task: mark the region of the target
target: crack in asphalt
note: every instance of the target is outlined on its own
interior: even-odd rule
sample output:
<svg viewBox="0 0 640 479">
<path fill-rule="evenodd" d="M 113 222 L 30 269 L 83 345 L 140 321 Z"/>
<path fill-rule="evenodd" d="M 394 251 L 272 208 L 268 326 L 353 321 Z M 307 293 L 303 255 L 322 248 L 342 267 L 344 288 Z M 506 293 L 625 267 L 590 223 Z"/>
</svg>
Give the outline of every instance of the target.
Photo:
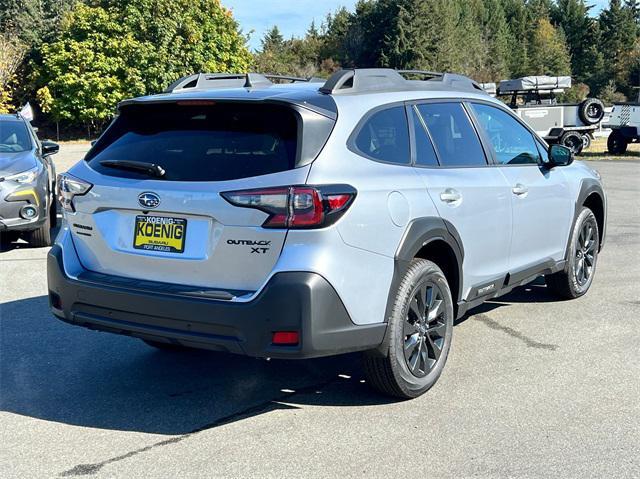
<svg viewBox="0 0 640 479">
<path fill-rule="evenodd" d="M 478 314 L 474 317 L 492 329 L 502 331 L 510 336 L 520 340 L 525 343 L 526 346 L 531 348 L 547 350 L 553 351 L 557 350 L 560 346 L 553 344 L 540 342 L 533 339 L 510 327 L 501 324 L 484 314 Z"/>
<path fill-rule="evenodd" d="M 156 448 L 178 443 L 198 433 L 233 422 L 280 409 L 296 409 L 296 406 L 290 406 L 282 403 L 293 396 L 315 392 L 339 381 L 336 377 L 325 382 L 309 386 L 293 391 L 287 392 L 258 404 L 220 418 L 212 422 L 179 436 L 157 442 L 144 447 L 132 450 L 122 455 L 116 456 L 98 463 L 88 464 L 80 464 L 66 471 L 60 473 L 58 477 L 72 477 L 93 475 L 100 471 L 103 467 L 132 457 L 149 451 Z"/>
</svg>

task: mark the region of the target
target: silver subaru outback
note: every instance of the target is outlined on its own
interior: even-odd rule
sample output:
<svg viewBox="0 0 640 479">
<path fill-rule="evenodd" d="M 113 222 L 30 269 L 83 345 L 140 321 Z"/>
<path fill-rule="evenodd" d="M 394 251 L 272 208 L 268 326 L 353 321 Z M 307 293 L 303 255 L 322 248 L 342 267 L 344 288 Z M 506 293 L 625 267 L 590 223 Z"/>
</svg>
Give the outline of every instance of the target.
<svg viewBox="0 0 640 479">
<path fill-rule="evenodd" d="M 275 84 L 263 75 L 198 74 L 177 81 L 166 93 L 122 102 L 117 117 L 83 160 L 57 180 L 66 222 L 48 256 L 49 299 L 53 313 L 67 323 L 138 338 L 159 349 L 204 348 L 259 357 L 310 358 L 363 350 L 364 369 L 371 384 L 384 393 L 405 398 L 416 397 L 432 387 L 442 372 L 451 344 L 454 320 L 476 306 L 544 275 L 549 289 L 560 297 L 575 298 L 588 292 L 605 237 L 606 197 L 598 174 L 560 145 L 548 146 L 503 104 L 484 93 L 477 83 L 460 75 L 381 69 L 340 70 L 325 82 Z"/>
</svg>

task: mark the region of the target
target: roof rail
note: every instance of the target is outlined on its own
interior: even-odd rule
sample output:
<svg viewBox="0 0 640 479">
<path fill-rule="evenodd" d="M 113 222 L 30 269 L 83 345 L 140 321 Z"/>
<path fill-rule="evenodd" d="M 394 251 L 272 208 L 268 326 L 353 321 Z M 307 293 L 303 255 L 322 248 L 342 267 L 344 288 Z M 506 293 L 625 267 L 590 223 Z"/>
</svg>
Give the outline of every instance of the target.
<svg viewBox="0 0 640 479">
<path fill-rule="evenodd" d="M 312 83 L 323 82 L 326 80 L 316 77 L 300 77 L 284 75 L 274 74 L 264 74 L 263 76 L 270 80 L 275 79 L 273 80 L 277 80 L 290 81 L 291 83 L 302 82 L 307 82 Z"/>
<path fill-rule="evenodd" d="M 482 87 L 475 81 L 465 76 L 451 73 L 442 73 L 418 70 L 397 70 L 385 68 L 373 68 L 371 69 L 357 69 L 341 70 L 333 74 L 319 90 L 326 94 L 342 94 L 383 91 L 436 90 L 450 89 L 483 93 Z M 417 75 L 428 78 L 427 80 L 406 80 L 403 75 Z"/>
<path fill-rule="evenodd" d="M 248 88 L 265 87 L 271 86 L 272 82 L 264 76 L 259 74 L 253 73 L 199 73 L 183 77 L 171 84 L 164 93 L 225 88 L 233 88 L 244 87 Z"/>
<path fill-rule="evenodd" d="M 412 75 L 425 77 L 430 78 L 441 78 L 444 74 L 445 73 L 439 72 L 428 71 L 420 70 L 397 70 L 398 73 L 402 75 Z"/>
<path fill-rule="evenodd" d="M 277 80 L 288 81 L 292 83 L 299 82 L 324 82 L 324 79 L 314 78 L 307 78 L 292 76 L 271 74 L 249 73 L 198 73 L 183 77 L 171 84 L 164 92 L 167 93 L 186 91 L 203 90 L 241 87 L 248 88 L 265 88 L 273 85 L 272 80 Z"/>
</svg>

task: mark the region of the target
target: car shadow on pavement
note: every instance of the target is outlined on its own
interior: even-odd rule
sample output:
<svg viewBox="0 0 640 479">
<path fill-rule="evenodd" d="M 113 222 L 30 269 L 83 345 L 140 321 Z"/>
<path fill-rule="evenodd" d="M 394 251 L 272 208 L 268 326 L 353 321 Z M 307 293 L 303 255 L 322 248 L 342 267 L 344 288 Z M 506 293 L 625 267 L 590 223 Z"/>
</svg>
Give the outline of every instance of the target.
<svg viewBox="0 0 640 479">
<path fill-rule="evenodd" d="M 161 352 L 136 339 L 91 331 L 60 322 L 50 314 L 46 295 L 0 304 L 0 410 L 39 419 L 86 427 L 176 435 L 202 430 L 279 409 L 287 409 L 309 404 L 351 407 L 385 404 L 394 401 L 376 393 L 364 382 L 358 354 L 303 361 L 261 360 L 206 351 Z"/>
</svg>

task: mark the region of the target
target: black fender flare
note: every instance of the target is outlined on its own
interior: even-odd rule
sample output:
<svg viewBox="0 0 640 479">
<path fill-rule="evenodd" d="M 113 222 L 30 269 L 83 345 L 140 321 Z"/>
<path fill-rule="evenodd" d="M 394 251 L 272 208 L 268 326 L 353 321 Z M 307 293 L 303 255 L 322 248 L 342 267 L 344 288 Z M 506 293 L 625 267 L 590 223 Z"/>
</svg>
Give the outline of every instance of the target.
<svg viewBox="0 0 640 479">
<path fill-rule="evenodd" d="M 464 250 L 460 235 L 454 226 L 449 222 L 439 217 L 423 217 L 412 220 L 407 227 L 394 256 L 394 271 L 389 289 L 385 311 L 384 323 L 388 323 L 390 318 L 397 289 L 411 262 L 422 248 L 435 241 L 443 241 L 451 248 L 455 255 L 458 268 L 458 290 L 456 298 L 452 298 L 455 306 L 461 300 L 462 290 Z M 375 351 L 382 355 L 386 355 L 389 337 L 389 328 L 387 328 L 383 342 Z"/>
<path fill-rule="evenodd" d="M 574 207 L 574 215 L 571 226 L 571 232 L 574 228 L 578 217 L 585 201 L 589 196 L 595 193 L 600 197 L 603 207 L 602 231 L 600 231 L 599 246 L 600 251 L 604 246 L 607 218 L 607 209 L 606 196 L 600 182 L 594 178 L 586 178 L 582 180 L 579 192 Z M 565 250 L 565 260 L 569 260 L 568 255 L 570 249 L 571 233 L 570 233 L 567 242 Z"/>
<path fill-rule="evenodd" d="M 394 273 L 389 291 L 385 313 L 385 322 L 388 322 L 393 304 L 395 292 L 410 263 L 419 251 L 425 246 L 434 241 L 439 240 L 443 241 L 450 246 L 456 257 L 458 268 L 459 285 L 462 285 L 462 266 L 464 258 L 464 250 L 459 233 L 451 223 L 439 217 L 423 217 L 412 220 L 405 231 L 394 256 Z M 453 298 L 454 303 L 460 300 L 462 287 L 458 287 L 458 298 Z"/>
</svg>

